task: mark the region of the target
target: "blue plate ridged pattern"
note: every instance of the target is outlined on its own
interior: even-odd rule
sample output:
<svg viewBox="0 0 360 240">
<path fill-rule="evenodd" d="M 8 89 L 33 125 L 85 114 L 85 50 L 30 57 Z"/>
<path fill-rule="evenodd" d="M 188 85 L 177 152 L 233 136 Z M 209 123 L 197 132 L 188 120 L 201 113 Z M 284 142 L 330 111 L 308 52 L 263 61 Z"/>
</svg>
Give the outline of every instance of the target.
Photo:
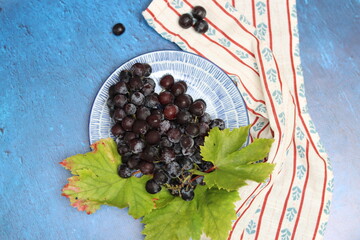
<svg viewBox="0 0 360 240">
<path fill-rule="evenodd" d="M 134 63 L 138 62 L 147 63 L 151 65 L 153 71 L 150 77 L 154 79 L 157 85 L 155 91 L 159 93 L 161 90 L 158 83 L 161 77 L 167 74 L 173 75 L 176 81 L 183 80 L 188 84 L 188 89 L 187 93 L 191 95 L 194 100 L 200 98 L 205 100 L 207 104 L 207 112 L 214 118 L 220 118 L 224 120 L 227 127 L 232 129 L 241 126 L 249 125 L 249 121 L 245 103 L 237 87 L 227 75 L 217 66 L 208 60 L 197 55 L 181 51 L 157 51 L 144 54 L 134 58 L 125 63 L 116 70 L 104 83 L 97 95 L 93 104 L 90 117 L 89 132 L 90 143 L 94 143 L 100 139 L 109 137 L 113 137 L 110 132 L 113 122 L 109 115 L 109 110 L 106 103 L 108 96 L 108 90 L 110 86 L 118 82 L 118 77 L 120 72 L 125 69 L 129 69 Z"/>
</svg>

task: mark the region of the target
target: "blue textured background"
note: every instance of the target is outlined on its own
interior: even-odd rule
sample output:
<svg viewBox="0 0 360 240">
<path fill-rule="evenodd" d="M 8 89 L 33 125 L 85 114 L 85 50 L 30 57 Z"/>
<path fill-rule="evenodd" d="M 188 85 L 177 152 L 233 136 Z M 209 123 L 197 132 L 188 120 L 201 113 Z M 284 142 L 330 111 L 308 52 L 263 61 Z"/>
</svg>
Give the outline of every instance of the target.
<svg viewBox="0 0 360 240">
<path fill-rule="evenodd" d="M 178 49 L 175 45 L 163 39 L 147 26 L 141 14 L 151 0 L 136 1 L 112 0 L 107 1 L 43 0 L 0 0 L 0 161 L 1 165 L 0 182 L 0 239 L 141 239 L 142 224 L 127 215 L 127 211 L 104 206 L 95 214 L 89 216 L 70 207 L 67 199 L 60 196 L 60 191 L 70 174 L 57 163 L 70 155 L 88 151 L 88 121 L 91 105 L 101 84 L 116 67 L 134 56 L 150 51 L 164 49 Z M 360 190 L 359 123 L 360 90 L 359 75 L 359 0 L 330 1 L 299 0 L 298 11 L 303 66 L 310 112 L 332 161 L 335 174 L 335 189 L 331 216 L 325 240 L 351 240 L 360 238 L 359 221 L 360 210 L 359 203 Z M 111 28 L 115 22 L 122 22 L 128 28 L 120 38 L 111 34 Z"/>
</svg>

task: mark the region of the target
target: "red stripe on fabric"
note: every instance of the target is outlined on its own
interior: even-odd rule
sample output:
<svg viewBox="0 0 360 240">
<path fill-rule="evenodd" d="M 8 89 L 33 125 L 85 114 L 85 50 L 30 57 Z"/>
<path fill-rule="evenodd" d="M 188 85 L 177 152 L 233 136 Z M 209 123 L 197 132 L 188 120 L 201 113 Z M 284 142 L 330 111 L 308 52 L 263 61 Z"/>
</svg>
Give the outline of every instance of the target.
<svg viewBox="0 0 360 240">
<path fill-rule="evenodd" d="M 324 169 L 325 169 L 324 173 L 325 173 L 323 186 L 323 190 L 321 202 L 321 206 L 319 210 L 318 216 L 315 229 L 313 236 L 313 240 L 316 239 L 316 235 L 318 230 L 318 228 L 320 224 L 320 220 L 322 215 L 323 207 L 325 200 L 325 192 L 326 188 L 327 176 L 326 163 L 324 160 Z"/>
<path fill-rule="evenodd" d="M 241 28 L 242 29 L 247 33 L 251 35 L 257 42 L 258 40 L 255 35 L 244 27 L 238 19 L 231 15 L 217 2 L 215 1 L 217 0 L 212 0 L 212 2 L 220 8 L 223 12 L 234 20 Z"/>
<path fill-rule="evenodd" d="M 274 138 L 274 131 L 271 129 L 270 128 L 271 134 Z"/>
<path fill-rule="evenodd" d="M 289 38 L 290 46 L 290 57 L 292 68 L 293 75 L 294 89 L 295 97 L 298 108 L 298 111 L 300 119 L 310 142 L 312 146 L 316 153 L 322 161 L 324 165 L 324 181 L 323 185 L 322 196 L 320 206 L 319 213 L 316 224 L 314 233 L 313 238 L 315 238 L 319 227 L 320 221 L 322 214 L 322 210 L 324 206 L 325 200 L 325 195 L 327 178 L 326 161 L 320 154 L 315 145 L 311 136 L 308 128 L 306 125 L 302 115 L 301 110 L 299 98 L 297 88 L 297 82 L 295 70 L 294 58 L 292 52 L 293 47 L 292 38 L 293 38 L 291 26 L 290 8 L 289 4 L 289 0 L 286 1 L 287 8 L 288 28 L 290 39 Z"/>
<path fill-rule="evenodd" d="M 271 95 L 268 84 L 266 80 L 262 58 L 260 52 L 260 48 L 258 44 L 257 48 L 259 57 L 259 60 L 261 68 L 261 72 L 263 76 L 263 80 L 266 92 L 267 92 L 269 99 L 270 104 L 273 112 L 274 113 L 274 117 L 277 129 L 278 129 L 279 135 L 278 146 L 272 162 L 271 162 L 272 164 L 277 155 L 279 150 L 280 144 L 282 137 L 282 132 L 275 108 L 274 103 L 272 100 Z"/>
<path fill-rule="evenodd" d="M 275 239 L 279 239 L 279 236 L 281 228 L 285 214 L 286 208 L 287 210 L 288 201 L 290 196 L 294 181 L 295 177 L 296 169 L 297 158 L 296 149 L 295 139 L 293 137 L 293 141 L 292 141 L 294 149 L 294 153 L 293 158 L 294 158 L 293 167 L 293 172 L 290 187 L 287 194 L 285 201 L 285 202 L 281 215 L 277 230 Z"/>
<path fill-rule="evenodd" d="M 255 115 L 259 116 L 265 119 L 267 119 L 267 118 L 258 113 L 254 110 L 248 107 L 247 106 L 248 111 L 249 111 Z"/>
<path fill-rule="evenodd" d="M 244 47 L 234 40 L 229 36 L 225 33 L 218 27 L 214 24 L 207 18 L 206 17 L 207 22 L 211 25 L 218 31 L 226 37 L 231 42 L 237 46 L 242 49 L 250 55 L 255 58 L 254 52 L 253 54 L 250 50 L 249 50 Z"/>
<path fill-rule="evenodd" d="M 258 239 L 259 233 L 261 229 L 261 224 L 263 215 L 265 211 L 267 201 L 270 194 L 272 190 L 273 186 L 269 189 L 269 190 L 265 197 L 263 206 L 264 206 L 261 210 L 257 227 L 256 235 L 255 236 L 255 240 Z"/>
<path fill-rule="evenodd" d="M 208 36 L 206 34 L 202 34 L 206 39 L 218 46 L 222 48 L 235 59 L 242 64 L 250 69 L 258 76 L 259 74 L 256 70 L 244 62 L 238 57 L 228 49 L 219 43 L 213 40 Z M 165 0 L 165 1 L 170 9 L 177 14 L 179 14 L 176 9 L 172 7 L 168 0 Z M 185 0 L 184 2 L 186 2 Z"/>
<path fill-rule="evenodd" d="M 273 57 L 275 64 L 276 68 L 279 81 L 281 92 L 282 90 L 282 83 L 281 76 L 278 65 L 277 61 L 274 55 L 274 59 Z"/>
<path fill-rule="evenodd" d="M 296 138 L 295 137 L 296 121 L 296 115 L 297 109 L 294 98 L 291 94 L 293 104 L 294 106 L 294 120 L 293 124 L 292 139 Z M 286 149 L 288 149 L 290 147 L 291 143 L 290 141 L 290 143 L 287 147 Z"/>
<path fill-rule="evenodd" d="M 241 45 L 236 41 L 234 40 L 229 36 L 225 33 L 218 27 L 207 18 L 204 19 L 213 27 L 223 35 L 231 42 L 245 51 L 250 55 L 253 57 L 255 57 L 255 54 Z M 190 7 L 193 8 L 193 5 L 186 0 L 183 1 Z"/>
<path fill-rule="evenodd" d="M 272 176 L 271 174 L 268 182 L 264 187 L 264 188 L 261 189 L 255 196 L 251 201 L 248 206 L 241 214 L 239 218 L 243 218 L 242 217 L 245 213 L 250 207 L 253 202 L 260 193 L 269 185 L 271 181 Z"/>
<path fill-rule="evenodd" d="M 299 208 L 297 215 L 296 221 L 294 227 L 291 238 L 293 240 L 295 236 L 297 228 L 301 213 L 303 205 L 303 204 L 305 197 L 306 189 L 309 177 L 310 168 L 309 159 L 309 142 L 307 139 L 306 144 L 306 156 L 307 170 L 304 184 L 303 189 L 302 195 Z"/>
<path fill-rule="evenodd" d="M 242 86 L 248 94 L 255 102 L 259 102 L 263 104 L 264 104 L 266 103 L 262 100 L 259 100 L 255 98 L 252 94 L 246 87 L 242 82 L 240 77 L 237 75 L 233 73 L 228 72 L 224 70 L 225 73 L 229 75 L 233 75 L 239 78 L 239 81 Z"/>
<path fill-rule="evenodd" d="M 244 234 L 244 229 L 240 237 L 240 240 L 243 240 Z"/>
<path fill-rule="evenodd" d="M 185 42 L 190 49 L 199 55 L 203 57 L 205 57 L 205 56 L 195 49 L 191 47 L 189 43 L 183 38 L 179 35 L 171 31 L 164 26 L 155 16 L 149 9 L 146 9 L 146 10 L 153 18 L 157 23 L 169 33 L 180 38 L 183 42 Z"/>
<path fill-rule="evenodd" d="M 251 127 L 253 127 L 259 119 L 259 117 L 256 117 L 252 124 L 251 123 Z"/>
<path fill-rule="evenodd" d="M 236 213 L 238 213 L 240 210 L 249 199 L 256 191 L 261 185 L 262 184 L 258 184 L 258 185 L 248 197 L 238 209 Z M 230 232 L 228 239 L 228 240 L 230 239 L 237 224 L 240 219 L 240 217 L 238 217 L 233 226 L 231 231 Z"/>
<path fill-rule="evenodd" d="M 257 136 L 257 138 L 259 138 L 261 133 L 268 127 L 270 123 L 268 122 L 259 132 Z"/>
<path fill-rule="evenodd" d="M 270 92 L 269 89 L 268 82 L 267 84 L 265 73 L 263 62 L 260 51 L 260 48 L 258 44 L 257 48 L 259 57 L 259 61 L 261 69 L 261 72 L 263 77 L 263 81 L 264 83 L 265 89 L 269 98 L 269 101 L 274 114 L 274 117 L 277 128 L 279 132 L 279 142 L 280 142 L 282 137 L 282 133 L 279 121 L 277 117 L 277 114 L 275 109 L 274 102 L 273 102 L 271 97 L 272 97 Z M 277 154 L 279 148 L 279 144 L 278 147 L 278 148 L 276 153 L 274 157 L 275 158 Z"/>
<path fill-rule="evenodd" d="M 232 0 L 232 6 L 235 7 L 235 0 Z"/>
<path fill-rule="evenodd" d="M 255 5 L 255 0 L 252 0 L 252 13 L 253 21 L 253 25 L 256 29 L 256 15 L 255 8 L 256 10 Z"/>
<path fill-rule="evenodd" d="M 270 9 L 270 0 L 267 0 L 267 9 L 268 21 L 269 37 L 269 42 L 270 48 L 272 51 L 272 35 L 271 24 Z"/>
</svg>

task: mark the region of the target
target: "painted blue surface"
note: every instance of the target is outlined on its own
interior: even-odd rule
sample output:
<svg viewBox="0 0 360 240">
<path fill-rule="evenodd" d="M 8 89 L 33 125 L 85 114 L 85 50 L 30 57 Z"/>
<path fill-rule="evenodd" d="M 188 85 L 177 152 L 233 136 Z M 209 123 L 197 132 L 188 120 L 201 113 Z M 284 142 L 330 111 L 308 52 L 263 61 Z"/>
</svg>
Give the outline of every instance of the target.
<svg viewBox="0 0 360 240">
<path fill-rule="evenodd" d="M 163 39 L 146 24 L 140 13 L 149 4 L 150 0 L 136 1 L 86 1 L 64 0 L 57 1 L 17 0 L 0 0 L 0 162 L 1 166 L 0 183 L 0 239 L 141 239 L 141 223 L 127 215 L 127 210 L 120 210 L 110 207 L 104 207 L 94 215 L 87 215 L 69 207 L 69 201 L 60 195 L 60 191 L 70 174 L 57 163 L 70 155 L 88 151 L 88 122 L 91 105 L 98 90 L 106 78 L 121 64 L 133 57 L 146 52 L 164 49 L 178 49 L 175 45 Z M 360 105 L 359 60 L 359 2 L 354 0 L 332 1 L 299 0 L 298 11 L 303 66 L 310 112 L 332 161 L 335 173 L 335 190 L 331 217 L 325 239 L 360 239 L 359 221 L 360 209 L 359 171 L 360 167 L 359 148 L 359 117 L 357 113 Z M 119 37 L 111 35 L 111 26 L 120 21 L 126 26 L 126 33 Z"/>
</svg>

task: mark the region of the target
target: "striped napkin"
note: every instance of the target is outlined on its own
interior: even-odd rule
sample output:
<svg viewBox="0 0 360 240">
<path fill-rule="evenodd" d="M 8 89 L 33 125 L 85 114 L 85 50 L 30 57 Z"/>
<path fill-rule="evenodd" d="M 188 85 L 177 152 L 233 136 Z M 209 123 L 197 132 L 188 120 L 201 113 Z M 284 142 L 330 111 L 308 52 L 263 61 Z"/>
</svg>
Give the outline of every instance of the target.
<svg viewBox="0 0 360 240">
<path fill-rule="evenodd" d="M 327 225 L 333 187 L 333 175 L 329 161 L 307 109 L 299 48 L 299 38 L 295 0 L 272 1 L 267 0 L 154 0 L 143 13 L 146 21 L 163 37 L 175 43 L 182 49 L 202 56 L 212 61 L 224 70 L 236 83 L 247 105 L 251 126 L 251 138 L 275 138 L 267 162 L 276 163 L 276 168 L 266 183 L 253 182 L 239 191 L 242 200 L 236 204 L 238 218 L 234 223 L 228 239 L 263 239 L 267 240 L 314 239 L 322 239 Z M 209 30 L 204 34 L 198 34 L 192 29 L 182 29 L 178 24 L 179 16 L 184 13 L 190 13 L 192 8 L 198 5 L 203 6 L 207 11 L 206 20 L 209 24 Z"/>
</svg>

